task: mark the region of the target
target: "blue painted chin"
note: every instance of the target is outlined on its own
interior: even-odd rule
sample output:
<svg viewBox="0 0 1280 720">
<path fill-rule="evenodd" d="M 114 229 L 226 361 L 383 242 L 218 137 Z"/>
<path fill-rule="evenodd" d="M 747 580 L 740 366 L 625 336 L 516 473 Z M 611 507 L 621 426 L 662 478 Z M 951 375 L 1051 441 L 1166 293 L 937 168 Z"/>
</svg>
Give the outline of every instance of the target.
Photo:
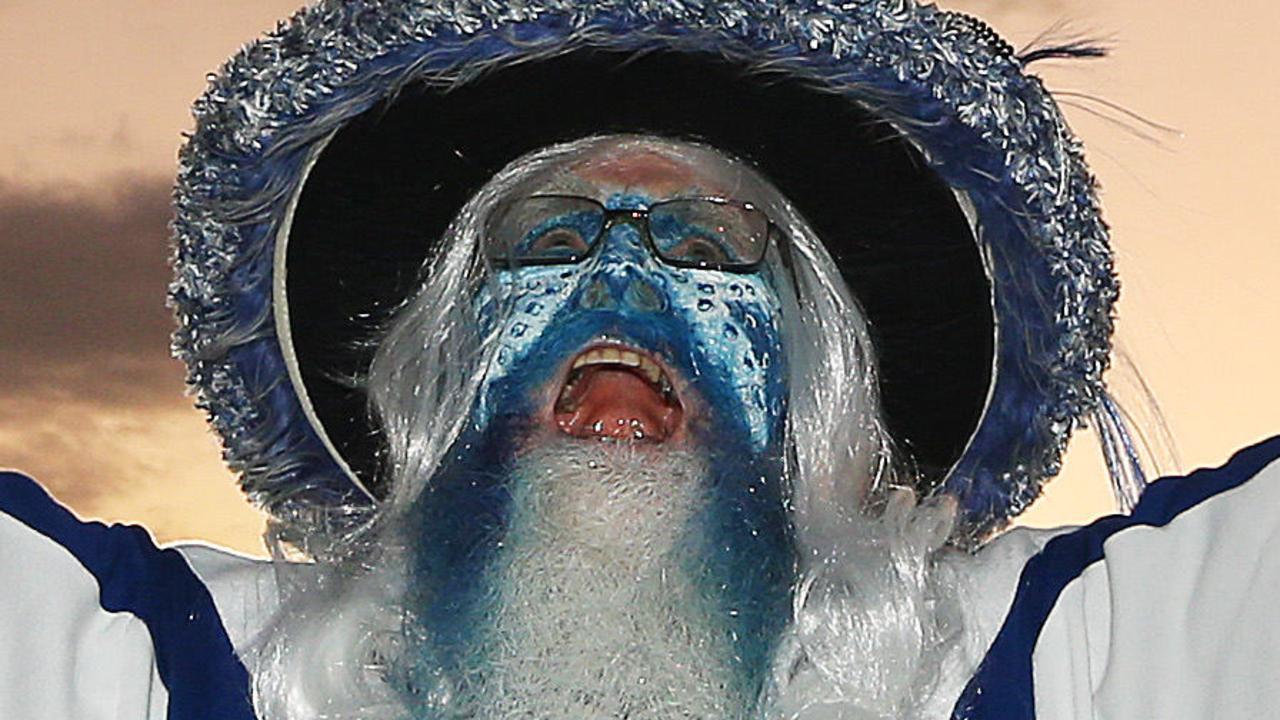
<svg viewBox="0 0 1280 720">
<path fill-rule="evenodd" d="M 779 332 L 780 304 L 767 268 L 758 273 L 744 274 L 672 267 L 653 259 L 634 227 L 614 227 L 591 258 L 574 265 L 537 266 L 499 272 L 495 284 L 478 299 L 486 323 L 498 322 L 492 308 L 506 307 L 496 359 L 481 390 L 475 415 L 477 429 L 493 424 L 536 431 L 533 423 L 548 416 L 546 404 L 554 402 L 568 363 L 587 347 L 604 342 L 636 347 L 657 356 L 680 377 L 672 378 L 687 404 L 691 399 L 698 412 L 686 413 L 685 437 L 706 447 L 743 449 L 757 455 L 779 446 L 786 406 L 785 363 Z"/>
</svg>

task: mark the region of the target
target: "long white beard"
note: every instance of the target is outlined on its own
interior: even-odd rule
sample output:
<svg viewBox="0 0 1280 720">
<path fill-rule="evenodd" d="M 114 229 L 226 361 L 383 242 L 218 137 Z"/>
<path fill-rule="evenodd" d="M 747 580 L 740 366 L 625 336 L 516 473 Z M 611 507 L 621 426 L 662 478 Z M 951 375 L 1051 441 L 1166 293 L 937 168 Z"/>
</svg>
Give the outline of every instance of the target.
<svg viewBox="0 0 1280 720">
<path fill-rule="evenodd" d="M 628 718 L 632 720 L 684 718 L 725 719 L 742 717 L 753 697 L 744 698 L 733 677 L 729 633 L 711 605 L 696 556 L 701 539 L 696 520 L 706 504 L 706 464 L 695 454 L 609 444 L 573 442 L 543 446 L 521 458 L 514 476 L 513 513 L 503 546 L 489 574 L 496 600 L 491 622 L 478 636 L 476 682 L 464 702 L 478 718 Z"/>
<path fill-rule="evenodd" d="M 405 636 L 403 601 L 409 579 L 403 550 L 383 536 L 368 541 L 385 554 L 370 566 L 371 552 L 298 579 L 277 625 L 267 630 L 254 668 L 256 710 L 266 720 L 469 717 L 477 720 L 591 718 L 735 720 L 744 716 L 812 720 L 943 718 L 991 639 L 967 626 L 973 588 L 967 588 L 971 558 L 958 558 L 946 572 L 936 572 L 931 558 L 948 534 L 951 513 L 942 507 L 894 501 L 880 519 L 854 519 L 841 533 L 839 553 L 809 564 L 798 587 L 793 617 L 779 644 L 765 697 L 757 698 L 737 678 L 725 625 L 712 610 L 696 558 L 697 517 L 707 501 L 705 461 L 691 453 L 630 453 L 625 446 L 585 447 L 575 444 L 544 446 L 519 462 L 510 530 L 487 578 L 497 592 L 488 623 L 478 631 L 465 678 L 442 678 L 443 684 L 418 698 L 428 709 L 411 708 L 384 680 L 394 674 L 395 656 L 410 657 L 429 637 Z"/>
</svg>

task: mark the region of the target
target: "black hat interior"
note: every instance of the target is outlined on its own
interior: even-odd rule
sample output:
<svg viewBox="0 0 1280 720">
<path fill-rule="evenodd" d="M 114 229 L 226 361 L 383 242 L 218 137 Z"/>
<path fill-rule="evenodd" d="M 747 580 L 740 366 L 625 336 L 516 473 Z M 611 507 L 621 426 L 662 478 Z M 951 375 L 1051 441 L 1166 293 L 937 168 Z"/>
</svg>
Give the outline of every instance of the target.
<svg viewBox="0 0 1280 720">
<path fill-rule="evenodd" d="M 358 383 L 371 361 L 380 328 L 420 281 L 422 265 L 460 206 L 497 171 L 522 154 L 551 144 L 600 133 L 643 133 L 700 141 L 752 163 L 794 203 L 822 239 L 868 317 L 880 365 L 882 404 L 890 433 L 919 469 L 919 491 L 933 490 L 962 453 L 981 416 L 991 381 L 994 335 L 991 287 L 970 225 L 955 194 L 902 132 L 870 109 L 795 75 L 757 72 L 717 55 L 672 51 L 637 55 L 583 48 L 561 55 L 492 70 L 454 88 L 418 86 L 359 116 L 336 133 L 314 165 L 300 195 L 287 245 L 287 297 L 292 338 L 305 390 L 330 439 L 365 487 L 378 497 L 386 491 L 379 472 L 382 442 Z"/>
</svg>

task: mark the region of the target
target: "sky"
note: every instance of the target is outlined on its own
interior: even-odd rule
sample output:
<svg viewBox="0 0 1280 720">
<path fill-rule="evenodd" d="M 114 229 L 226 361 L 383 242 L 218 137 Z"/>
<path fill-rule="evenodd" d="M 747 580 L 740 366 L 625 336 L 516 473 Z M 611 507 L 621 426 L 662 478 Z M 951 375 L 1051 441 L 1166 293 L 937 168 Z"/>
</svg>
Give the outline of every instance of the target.
<svg viewBox="0 0 1280 720">
<path fill-rule="evenodd" d="M 188 108 L 213 70 L 244 44 L 298 8 L 298 0 L 0 0 L 0 155 L 0 466 L 23 469 L 83 517 L 143 524 L 161 541 L 199 539 L 259 554 L 264 517 L 246 503 L 219 457 L 218 444 L 184 390 L 182 367 L 168 356 L 168 206 L 177 150 L 192 124 Z M 1155 428 L 1138 378 L 1158 401 L 1183 470 L 1222 463 L 1234 450 L 1280 432 L 1280 385 L 1270 370 L 1280 355 L 1280 244 L 1274 221 L 1280 198 L 1280 141 L 1273 118 L 1280 100 L 1280 51 L 1274 37 L 1280 7 L 1267 0 L 1233 0 L 1229 10 L 1197 0 L 951 0 L 942 6 L 981 16 L 1018 47 L 1049 29 L 1099 38 L 1114 50 L 1109 59 L 1035 66 L 1062 103 L 1098 176 L 1124 290 L 1118 311 L 1117 344 L 1124 356 L 1108 379 L 1141 423 Z M 1063 473 L 1022 520 L 1040 526 L 1083 523 L 1113 509 L 1105 475 L 1092 433 L 1081 431 L 1069 449 Z"/>
</svg>

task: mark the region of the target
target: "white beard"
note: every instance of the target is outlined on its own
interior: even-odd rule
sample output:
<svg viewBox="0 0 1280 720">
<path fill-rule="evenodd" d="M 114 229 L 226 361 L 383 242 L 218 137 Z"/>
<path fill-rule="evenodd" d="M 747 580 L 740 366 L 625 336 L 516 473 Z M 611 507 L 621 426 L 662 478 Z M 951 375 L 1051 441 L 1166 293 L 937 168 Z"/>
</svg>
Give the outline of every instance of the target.
<svg viewBox="0 0 1280 720">
<path fill-rule="evenodd" d="M 724 623 L 717 624 L 693 555 L 700 539 L 696 519 L 706 502 L 706 464 L 694 454 L 603 443 L 565 442 L 541 446 L 521 458 L 514 475 L 513 513 L 505 540 L 489 575 L 497 598 L 490 626 L 479 634 L 477 683 L 465 691 L 463 705 L 485 720 L 516 718 L 628 718 L 632 720 L 687 718 L 740 718 L 754 699 L 735 691 L 729 634 Z"/>
<path fill-rule="evenodd" d="M 267 630 L 254 668 L 255 706 L 263 720 L 317 718 L 473 718 L 479 720 L 594 718 L 736 720 L 746 717 L 834 720 L 946 717 L 955 697 L 976 666 L 994 628 L 969 628 L 971 599 L 986 589 L 967 586 L 973 558 L 959 557 L 938 573 L 931 558 L 948 534 L 952 512 L 945 507 L 892 500 L 883 518 L 851 520 L 836 555 L 811 560 L 799 582 L 793 617 L 780 642 L 763 698 L 742 687 L 725 625 L 716 619 L 698 563 L 689 561 L 701 529 L 695 520 L 706 502 L 706 463 L 694 453 L 639 453 L 622 445 L 553 444 L 529 452 L 518 464 L 509 532 L 488 573 L 494 600 L 460 679 L 435 675 L 441 683 L 416 697 L 426 708 L 415 710 L 383 680 L 396 675 L 395 666 L 431 640 L 404 632 L 407 566 L 394 532 L 368 539 L 383 557 L 370 567 L 373 550 L 299 580 L 277 625 Z"/>
</svg>

